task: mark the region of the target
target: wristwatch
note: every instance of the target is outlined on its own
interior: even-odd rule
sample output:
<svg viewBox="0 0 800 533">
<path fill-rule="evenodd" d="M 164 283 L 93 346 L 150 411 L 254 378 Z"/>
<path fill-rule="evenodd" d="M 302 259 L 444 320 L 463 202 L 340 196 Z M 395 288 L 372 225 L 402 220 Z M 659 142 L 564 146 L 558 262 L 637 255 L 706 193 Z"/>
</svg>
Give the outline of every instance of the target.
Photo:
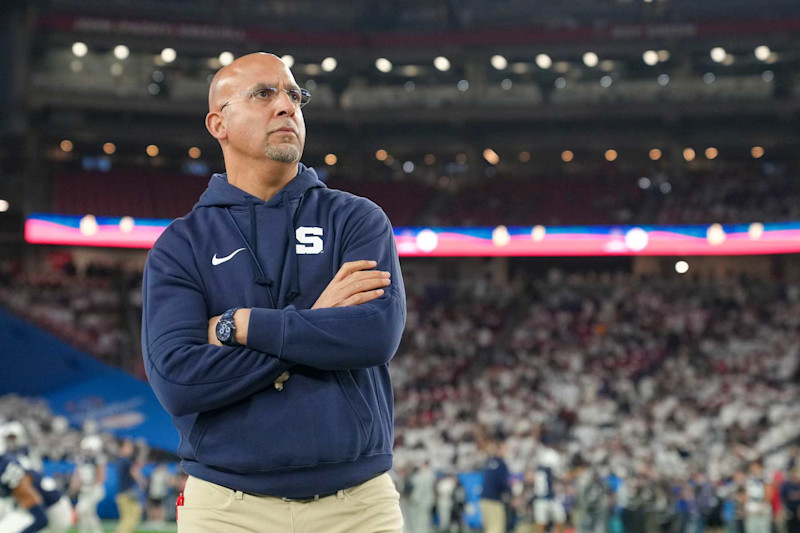
<svg viewBox="0 0 800 533">
<path fill-rule="evenodd" d="M 217 324 L 215 329 L 216 337 L 223 345 L 232 346 L 239 346 L 239 344 L 235 338 L 236 328 L 234 320 L 234 313 L 240 308 L 236 307 L 224 312 Z"/>
</svg>

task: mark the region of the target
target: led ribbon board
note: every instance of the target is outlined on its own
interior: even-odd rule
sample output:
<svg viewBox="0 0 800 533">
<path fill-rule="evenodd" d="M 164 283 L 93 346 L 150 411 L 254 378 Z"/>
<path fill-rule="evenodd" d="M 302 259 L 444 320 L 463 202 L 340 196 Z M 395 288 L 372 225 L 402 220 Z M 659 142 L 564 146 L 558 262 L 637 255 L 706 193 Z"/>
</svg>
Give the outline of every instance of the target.
<svg viewBox="0 0 800 533">
<path fill-rule="evenodd" d="M 408 257 L 521 256 L 605 256 L 642 255 L 647 256 L 744 255 L 800 253 L 800 222 L 774 223 L 757 223 L 722 225 L 644 226 L 547 226 L 447 227 L 399 227 L 394 229 L 399 256 Z M 70 216 L 46 214 L 32 214 L 25 222 L 25 238 L 28 243 L 39 244 L 135 248 L 149 249 L 171 221 L 162 219 L 136 219 L 129 217 Z"/>
</svg>

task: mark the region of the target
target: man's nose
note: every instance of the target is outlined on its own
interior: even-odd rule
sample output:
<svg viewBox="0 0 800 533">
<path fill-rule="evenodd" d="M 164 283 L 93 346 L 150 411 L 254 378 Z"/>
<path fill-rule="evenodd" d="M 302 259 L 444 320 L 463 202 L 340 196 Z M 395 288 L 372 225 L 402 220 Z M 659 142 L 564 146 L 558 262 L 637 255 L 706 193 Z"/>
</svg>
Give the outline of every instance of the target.
<svg viewBox="0 0 800 533">
<path fill-rule="evenodd" d="M 290 95 L 285 91 L 279 90 L 278 94 L 278 98 L 276 104 L 276 110 L 279 116 L 283 116 L 285 115 L 292 116 L 295 114 L 297 107 L 291 99 Z"/>
</svg>

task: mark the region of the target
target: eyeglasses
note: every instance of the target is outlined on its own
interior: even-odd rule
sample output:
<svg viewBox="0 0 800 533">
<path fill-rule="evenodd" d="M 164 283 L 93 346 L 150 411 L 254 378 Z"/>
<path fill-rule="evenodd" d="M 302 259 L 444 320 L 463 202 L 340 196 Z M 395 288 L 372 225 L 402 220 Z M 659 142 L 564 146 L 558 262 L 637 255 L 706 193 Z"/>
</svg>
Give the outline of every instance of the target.
<svg viewBox="0 0 800 533">
<path fill-rule="evenodd" d="M 220 111 L 230 104 L 234 100 L 239 97 L 247 95 L 254 101 L 259 103 L 268 104 L 274 102 L 277 98 L 280 91 L 285 92 L 289 97 L 291 101 L 296 107 L 301 108 L 305 106 L 310 101 L 310 92 L 303 88 L 291 89 L 281 89 L 273 87 L 261 87 L 259 88 L 245 91 L 234 96 L 221 106 Z"/>
</svg>

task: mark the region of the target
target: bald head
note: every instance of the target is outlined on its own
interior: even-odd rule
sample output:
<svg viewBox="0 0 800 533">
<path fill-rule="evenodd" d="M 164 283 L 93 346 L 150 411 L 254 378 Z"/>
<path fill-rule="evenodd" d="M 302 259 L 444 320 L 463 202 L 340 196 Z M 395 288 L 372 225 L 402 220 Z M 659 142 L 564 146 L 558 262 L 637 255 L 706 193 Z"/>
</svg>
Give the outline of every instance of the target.
<svg viewBox="0 0 800 533">
<path fill-rule="evenodd" d="M 209 112 L 216 112 L 232 97 L 249 87 L 242 87 L 244 74 L 255 69 L 264 69 L 268 71 L 274 71 L 276 75 L 292 77 L 289 70 L 280 58 L 270 53 L 259 52 L 245 55 L 238 58 L 230 64 L 217 71 L 210 85 L 208 98 Z"/>
</svg>

